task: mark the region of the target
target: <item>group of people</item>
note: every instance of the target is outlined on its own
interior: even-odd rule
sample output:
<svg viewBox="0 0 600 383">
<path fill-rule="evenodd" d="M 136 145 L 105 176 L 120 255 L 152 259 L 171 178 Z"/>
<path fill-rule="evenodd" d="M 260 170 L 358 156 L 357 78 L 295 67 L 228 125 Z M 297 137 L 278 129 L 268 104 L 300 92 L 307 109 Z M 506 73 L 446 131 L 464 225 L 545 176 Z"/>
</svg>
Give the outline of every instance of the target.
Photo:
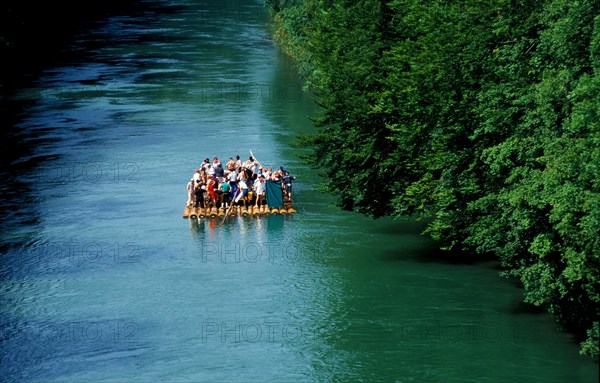
<svg viewBox="0 0 600 383">
<path fill-rule="evenodd" d="M 265 205 L 266 187 L 267 180 L 276 182 L 281 188 L 281 192 L 284 200 L 291 202 L 292 192 L 292 182 L 295 178 L 281 167 L 275 171 L 271 168 L 265 168 L 251 156 L 246 161 L 242 162 L 238 154 L 234 160 L 232 156 L 224 166 L 217 157 L 214 157 L 212 163 L 207 157 L 195 172 L 187 185 L 188 197 L 187 206 L 206 208 L 210 207 L 227 209 L 231 205 L 241 205 L 245 206 L 249 203 L 257 207 Z"/>
</svg>

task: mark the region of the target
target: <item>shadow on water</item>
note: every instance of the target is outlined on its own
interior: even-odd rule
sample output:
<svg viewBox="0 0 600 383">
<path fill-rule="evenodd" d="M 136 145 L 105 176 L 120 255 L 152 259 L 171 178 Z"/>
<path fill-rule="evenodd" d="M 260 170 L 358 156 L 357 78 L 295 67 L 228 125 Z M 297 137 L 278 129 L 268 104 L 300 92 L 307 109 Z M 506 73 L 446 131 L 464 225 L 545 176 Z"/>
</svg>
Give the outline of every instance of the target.
<svg viewBox="0 0 600 383">
<path fill-rule="evenodd" d="M 383 219 L 375 220 L 375 222 L 382 222 L 382 224 L 378 225 L 373 228 L 373 231 L 377 233 L 384 234 L 395 235 L 400 233 L 409 235 L 421 235 L 423 231 L 426 227 L 429 222 L 428 220 L 420 220 L 412 218 L 399 218 L 397 219 Z"/>
<path fill-rule="evenodd" d="M 532 304 L 527 303 L 521 300 L 515 300 L 513 304 L 510 308 L 509 312 L 516 315 L 523 314 L 547 314 L 547 307 L 541 306 L 536 306 Z"/>
<path fill-rule="evenodd" d="M 34 190 L 41 183 L 45 183 L 44 174 L 39 170 L 42 165 L 47 167 L 62 158 L 62 154 L 37 155 L 39 147 L 47 147 L 59 142 L 60 138 L 50 137 L 51 133 L 65 128 L 49 126 L 22 126 L 22 122 L 30 118 L 41 99 L 14 97 L 21 87 L 30 87 L 39 77 L 43 70 L 67 63 L 75 64 L 89 60 L 92 51 L 109 46 L 135 44 L 141 42 L 162 42 L 166 39 L 185 39 L 185 37 L 164 36 L 158 34 L 142 33 L 149 20 L 157 20 L 162 15 L 182 11 L 182 6 L 151 3 L 141 4 L 135 1 L 112 1 L 89 3 L 79 13 L 79 18 L 70 17 L 73 13 L 65 10 L 78 11 L 71 2 L 58 2 L 44 4 L 23 2 L 3 6 L 0 15 L 3 36 L 11 39 L 11 46 L 3 49 L 3 56 L 0 80 L 0 180 L 0 192 L 2 196 L 0 203 L 0 225 L 3 229 L 0 239 L 0 249 L 3 253 L 14 246 L 26 244 L 37 235 L 35 229 L 40 222 Z M 102 33 L 102 29 L 90 38 L 78 42 L 77 48 L 65 49 L 81 34 L 97 28 L 111 17 L 125 14 L 134 16 L 126 19 L 130 22 L 139 24 L 139 33 L 122 41 L 109 30 Z M 102 78 L 78 81 L 79 85 L 96 84 Z M 80 129 L 65 120 L 64 124 L 71 129 Z M 141 60 L 137 65 L 145 65 Z M 70 84 L 57 84 L 64 87 Z"/>
<path fill-rule="evenodd" d="M 20 1 L 8 0 L 0 10 L 0 33 L 5 43 L 0 46 L 0 56 L 4 57 L 0 65 L 0 94 L 7 95 L 12 90 L 28 84 L 36 79 L 43 69 L 81 58 L 91 46 L 69 47 L 81 33 L 93 30 L 113 16 L 125 15 L 142 16 L 146 20 L 181 11 L 184 7 L 134 0 L 118 0 L 90 1 L 83 3 L 74 3 L 70 1 L 60 0 L 49 2 Z M 108 35 L 101 40 L 86 39 L 85 44 L 97 44 L 98 48 L 113 43 L 115 36 Z M 138 22 L 141 28 L 145 26 L 141 18 Z"/>
<path fill-rule="evenodd" d="M 420 256 L 415 258 L 415 261 L 423 263 L 437 263 L 457 265 L 489 264 L 492 268 L 498 263 L 498 259 L 492 255 L 484 255 L 458 251 L 455 250 L 451 251 L 438 250 L 440 249 L 433 244 L 431 251 L 424 251 Z"/>
<path fill-rule="evenodd" d="M 20 233 L 14 238 L 7 238 L 7 229 L 9 224 L 16 225 L 22 228 L 33 227 L 39 222 L 39 218 L 31 213 L 31 209 L 35 202 L 32 196 L 32 183 L 22 180 L 22 176 L 30 173 L 45 161 L 51 161 L 57 158 L 56 156 L 33 156 L 34 147 L 22 139 L 28 136 L 26 132 L 19 131 L 14 127 L 23 117 L 19 115 L 23 103 L 14 103 L 10 109 L 3 102 L 0 106 L 0 180 L 0 193 L 3 197 L 0 201 L 0 225 L 3 229 L 0 235 L 0 251 L 4 253 L 8 248 L 16 243 L 25 242 L 30 238 L 34 237 L 35 233 Z"/>
<path fill-rule="evenodd" d="M 397 243 L 396 249 L 392 248 L 383 255 L 383 259 L 390 262 L 405 261 L 412 261 L 420 263 L 431 263 L 455 265 L 464 265 L 487 264 L 491 267 L 499 267 L 499 263 L 497 257 L 492 254 L 476 254 L 458 250 L 446 251 L 440 249 L 440 243 L 432 239 L 428 235 L 423 233 L 429 221 L 427 220 L 418 220 L 407 218 L 409 219 L 383 219 L 374 221 L 379 223 L 371 226 L 371 232 L 379 234 L 389 238 L 389 243 Z"/>
</svg>

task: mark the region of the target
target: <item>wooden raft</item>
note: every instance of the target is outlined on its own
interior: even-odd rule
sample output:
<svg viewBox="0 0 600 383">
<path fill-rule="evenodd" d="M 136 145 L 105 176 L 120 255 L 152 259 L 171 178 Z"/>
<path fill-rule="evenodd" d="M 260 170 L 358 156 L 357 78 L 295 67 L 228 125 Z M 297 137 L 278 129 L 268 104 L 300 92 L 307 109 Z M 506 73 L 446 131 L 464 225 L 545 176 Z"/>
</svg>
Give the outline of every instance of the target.
<svg viewBox="0 0 600 383">
<path fill-rule="evenodd" d="M 259 207 L 253 206 L 249 207 L 235 206 L 229 210 L 229 216 L 254 216 L 278 214 L 293 214 L 297 212 L 290 203 L 284 203 L 283 208 L 275 208 L 271 209 L 266 206 Z M 227 212 L 227 210 L 223 208 L 197 208 L 186 206 L 183 212 L 183 219 L 193 218 L 191 219 L 200 218 L 211 218 L 224 217 Z"/>
</svg>

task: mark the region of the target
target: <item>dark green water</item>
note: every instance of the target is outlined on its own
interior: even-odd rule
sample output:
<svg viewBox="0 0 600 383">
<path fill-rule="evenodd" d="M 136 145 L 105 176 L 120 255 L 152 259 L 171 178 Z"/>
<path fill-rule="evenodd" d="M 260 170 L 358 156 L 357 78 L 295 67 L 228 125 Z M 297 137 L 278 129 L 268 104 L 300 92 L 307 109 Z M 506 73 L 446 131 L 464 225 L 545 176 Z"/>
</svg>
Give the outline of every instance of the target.
<svg viewBox="0 0 600 383">
<path fill-rule="evenodd" d="M 32 88 L 20 90 L 11 102 L 23 109 L 16 131 L 14 162 L 2 169 L 1 342 L 1 377 L 2 381 L 99 382 L 333 381 L 438 382 L 597 382 L 598 364 L 578 355 L 578 347 L 569 334 L 558 332 L 550 316 L 522 306 L 522 290 L 513 282 L 499 278 L 495 262 L 456 262 L 419 233 L 423 224 L 385 220 L 374 221 L 330 207 L 331 198 L 312 191 L 320 179 L 297 157 L 301 152 L 290 145 L 296 135 L 313 131 L 308 117 L 316 108 L 301 91 L 301 83 L 292 64 L 269 39 L 268 19 L 260 2 L 144 1 L 144 11 L 113 18 L 80 35 L 69 51 L 70 62 L 47 70 Z M 263 164 L 287 167 L 298 177 L 295 192 L 299 212 L 296 216 L 230 220 L 220 228 L 211 222 L 182 220 L 186 181 L 204 157 L 247 156 L 250 148 Z"/>
</svg>

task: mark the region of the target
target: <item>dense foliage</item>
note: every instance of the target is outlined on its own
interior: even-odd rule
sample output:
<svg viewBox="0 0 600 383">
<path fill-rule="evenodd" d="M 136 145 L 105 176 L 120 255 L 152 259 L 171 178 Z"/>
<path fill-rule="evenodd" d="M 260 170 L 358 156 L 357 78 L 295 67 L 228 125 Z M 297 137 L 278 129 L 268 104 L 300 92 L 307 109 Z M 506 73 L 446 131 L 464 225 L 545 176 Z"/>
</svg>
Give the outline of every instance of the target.
<svg viewBox="0 0 600 383">
<path fill-rule="evenodd" d="M 564 325 L 582 339 L 581 352 L 598 356 L 600 297 L 600 3 L 596 0 L 466 0 L 458 2 L 435 0 L 270 0 L 277 40 L 286 51 L 296 59 L 311 91 L 323 111 L 315 120 L 320 133 L 305 140 L 315 148 L 316 164 L 326 171 L 329 186 L 343 208 L 354 209 L 374 217 L 420 215 L 432 218 L 425 232 L 441 242 L 443 248 L 499 256 L 508 275 L 520 278 L 524 286 L 526 303 L 547 307 Z"/>
</svg>

